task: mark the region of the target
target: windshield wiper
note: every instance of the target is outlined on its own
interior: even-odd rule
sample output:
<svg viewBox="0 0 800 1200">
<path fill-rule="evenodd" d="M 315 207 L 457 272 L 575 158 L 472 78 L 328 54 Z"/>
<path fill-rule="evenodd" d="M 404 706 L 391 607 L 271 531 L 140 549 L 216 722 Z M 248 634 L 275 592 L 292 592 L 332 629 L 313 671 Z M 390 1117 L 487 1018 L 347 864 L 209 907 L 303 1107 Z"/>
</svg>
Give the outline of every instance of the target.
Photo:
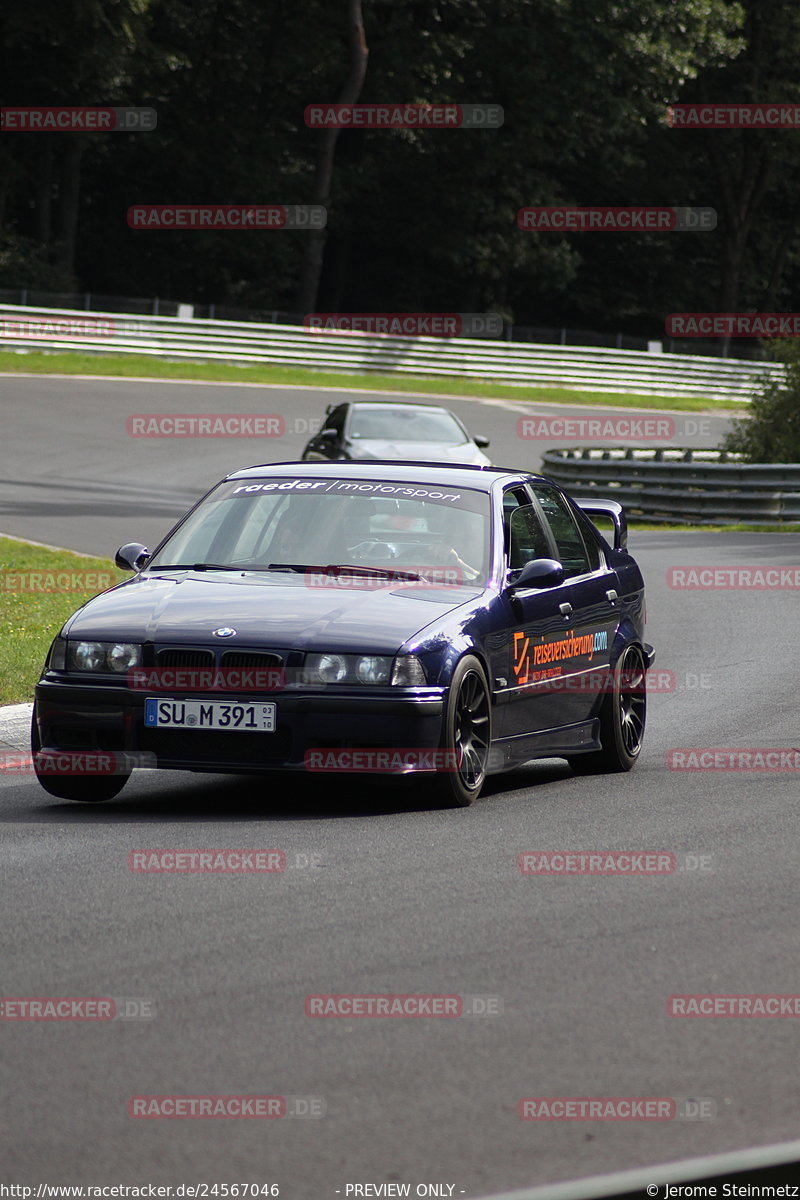
<svg viewBox="0 0 800 1200">
<path fill-rule="evenodd" d="M 179 570 L 194 571 L 218 570 L 227 571 L 237 571 L 241 572 L 249 568 L 227 564 L 203 563 L 194 563 L 192 564 L 165 564 L 152 568 L 154 572 Z"/>
<path fill-rule="evenodd" d="M 314 568 L 327 573 L 336 573 L 341 572 L 362 575 L 372 575 L 379 574 L 388 578 L 398 578 L 419 581 L 422 577 L 415 572 L 399 570 L 382 566 L 369 566 L 350 564 L 329 564 L 322 568 Z"/>
</svg>

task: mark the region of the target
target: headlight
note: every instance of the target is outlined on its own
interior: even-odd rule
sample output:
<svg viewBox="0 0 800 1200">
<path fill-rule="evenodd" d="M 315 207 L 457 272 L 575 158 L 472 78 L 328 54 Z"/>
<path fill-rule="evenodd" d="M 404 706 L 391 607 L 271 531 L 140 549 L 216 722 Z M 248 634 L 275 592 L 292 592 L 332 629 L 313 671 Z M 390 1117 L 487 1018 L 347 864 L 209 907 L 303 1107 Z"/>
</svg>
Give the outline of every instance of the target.
<svg viewBox="0 0 800 1200">
<path fill-rule="evenodd" d="M 387 685 L 391 682 L 392 660 L 391 656 L 369 655 L 358 655 L 331 653 L 307 654 L 305 661 L 305 682 L 312 684 Z"/>
<path fill-rule="evenodd" d="M 424 669 L 421 662 L 415 655 L 406 654 L 395 657 L 392 671 L 391 682 L 392 686 L 425 686 L 427 681 Z"/>
<path fill-rule="evenodd" d="M 136 644 L 95 642 L 91 641 L 67 641 L 66 666 L 67 670 L 123 674 L 132 668 L 141 664 L 142 659 L 141 646 Z"/>
<path fill-rule="evenodd" d="M 336 683 L 344 681 L 347 675 L 347 663 L 344 656 L 332 654 L 313 656 L 312 670 L 316 671 L 321 681 L 327 683 Z"/>
<path fill-rule="evenodd" d="M 380 656 L 361 656 L 356 661 L 356 675 L 360 682 L 367 684 L 383 684 L 389 681 L 391 666 L 391 661 L 388 657 Z"/>
<path fill-rule="evenodd" d="M 114 672 L 123 673 L 141 664 L 141 647 L 134 644 L 116 643 L 107 650 L 107 663 Z"/>
</svg>

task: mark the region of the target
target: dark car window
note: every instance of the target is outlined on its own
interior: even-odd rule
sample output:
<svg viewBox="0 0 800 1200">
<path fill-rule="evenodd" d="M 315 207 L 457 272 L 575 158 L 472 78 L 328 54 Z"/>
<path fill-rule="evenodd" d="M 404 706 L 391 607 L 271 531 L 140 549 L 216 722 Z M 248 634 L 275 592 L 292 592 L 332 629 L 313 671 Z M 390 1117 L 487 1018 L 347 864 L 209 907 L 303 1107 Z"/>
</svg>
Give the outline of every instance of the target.
<svg viewBox="0 0 800 1200">
<path fill-rule="evenodd" d="M 519 569 L 530 561 L 539 558 L 550 558 L 552 553 L 545 529 L 536 508 L 531 503 L 511 510 L 509 520 L 509 569 Z"/>
<path fill-rule="evenodd" d="M 390 406 L 386 405 L 370 407 L 360 405 L 353 408 L 348 435 L 355 439 L 396 440 L 450 444 L 463 444 L 467 439 L 465 434 L 450 413 L 409 406 Z"/>
<path fill-rule="evenodd" d="M 559 558 L 564 568 L 567 578 L 591 572 L 599 567 L 599 552 L 595 546 L 591 557 L 580 529 L 575 518 L 564 499 L 556 489 L 543 485 L 534 485 L 533 492 L 540 504 L 555 540 Z"/>
</svg>

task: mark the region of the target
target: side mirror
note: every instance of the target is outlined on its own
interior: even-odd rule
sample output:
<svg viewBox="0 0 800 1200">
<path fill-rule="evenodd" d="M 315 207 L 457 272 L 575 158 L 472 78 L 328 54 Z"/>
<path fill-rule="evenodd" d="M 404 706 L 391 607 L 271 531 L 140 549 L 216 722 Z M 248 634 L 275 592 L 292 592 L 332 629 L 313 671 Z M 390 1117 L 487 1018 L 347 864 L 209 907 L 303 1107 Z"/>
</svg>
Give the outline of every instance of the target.
<svg viewBox="0 0 800 1200">
<path fill-rule="evenodd" d="M 318 436 L 320 440 L 331 442 L 337 441 L 338 433 L 335 429 L 329 427 L 323 429 Z"/>
<path fill-rule="evenodd" d="M 481 449 L 487 448 L 490 444 L 490 439 L 484 435 L 475 435 L 473 438 L 474 443 Z"/>
<path fill-rule="evenodd" d="M 121 546 L 115 556 L 115 564 L 119 569 L 137 571 L 141 570 L 146 564 L 150 557 L 147 547 L 142 544 L 134 542 Z"/>
<path fill-rule="evenodd" d="M 538 588 L 542 589 L 557 586 L 565 581 L 565 573 L 562 564 L 556 560 L 545 558 L 538 558 L 530 561 L 523 566 L 518 575 L 508 585 L 511 590 L 518 590 L 528 588 Z"/>
</svg>

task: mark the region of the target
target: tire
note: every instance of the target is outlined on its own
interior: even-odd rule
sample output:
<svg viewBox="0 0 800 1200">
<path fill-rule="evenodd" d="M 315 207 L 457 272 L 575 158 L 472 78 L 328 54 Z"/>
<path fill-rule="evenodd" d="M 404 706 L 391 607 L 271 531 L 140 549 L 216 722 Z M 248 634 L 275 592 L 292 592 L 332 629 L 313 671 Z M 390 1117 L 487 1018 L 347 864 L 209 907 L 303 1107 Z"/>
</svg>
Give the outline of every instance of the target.
<svg viewBox="0 0 800 1200">
<path fill-rule="evenodd" d="M 116 774 L 112 776 L 76 776 L 49 774 L 40 774 L 37 765 L 37 756 L 41 749 L 36 718 L 36 711 L 34 706 L 31 728 L 31 750 L 34 769 L 38 782 L 47 793 L 59 799 L 88 803 L 98 803 L 114 798 L 122 789 L 130 776 L 130 772 Z"/>
<path fill-rule="evenodd" d="M 491 705 L 486 675 L 478 659 L 468 654 L 457 663 L 449 689 L 440 748 L 453 753 L 457 765 L 455 769 L 442 771 L 436 776 L 435 789 L 440 799 L 452 807 L 467 807 L 476 801 L 484 784 L 491 741 Z"/>
<path fill-rule="evenodd" d="M 641 750 L 646 724 L 646 667 L 643 653 L 639 645 L 631 644 L 625 648 L 613 672 L 614 688 L 604 699 L 600 711 L 600 738 L 602 747 L 600 751 L 568 758 L 570 765 L 577 774 L 628 772 L 635 765 Z"/>
</svg>

